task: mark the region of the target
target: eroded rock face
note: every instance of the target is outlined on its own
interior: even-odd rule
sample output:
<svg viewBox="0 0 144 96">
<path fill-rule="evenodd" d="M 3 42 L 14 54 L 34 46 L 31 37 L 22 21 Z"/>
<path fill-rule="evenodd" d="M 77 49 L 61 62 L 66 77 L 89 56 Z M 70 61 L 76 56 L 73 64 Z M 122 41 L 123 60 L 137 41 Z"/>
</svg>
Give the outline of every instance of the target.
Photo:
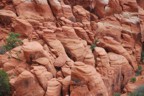
<svg viewBox="0 0 144 96">
<path fill-rule="evenodd" d="M 118 92 L 120 92 L 122 87 L 126 86 L 125 85 L 134 74 L 134 72 L 132 68 L 129 64 L 129 63 L 125 57 L 124 56 L 113 53 L 106 53 L 106 52 L 103 48 L 99 47 L 96 47 L 94 53 L 95 56 L 97 61 L 97 70 L 102 76 L 105 83 L 108 88 L 107 88 L 110 95 L 112 95 L 113 91 L 114 90 Z M 113 87 L 108 87 L 108 86 L 112 86 Z M 116 78 L 118 79 L 115 79 Z"/>
<path fill-rule="evenodd" d="M 111 67 L 112 67 L 114 72 L 113 77 L 114 77 L 113 80 L 113 83 L 114 87 L 112 89 L 116 91 L 121 91 L 121 88 L 125 88 L 124 87 L 131 78 L 133 75 L 134 77 L 134 72 L 132 68 L 129 64 L 126 58 L 121 55 L 120 55 L 113 53 L 108 53 L 109 58 Z M 114 78 L 118 78 L 116 79 L 114 79 Z M 119 86 L 121 87 L 118 87 Z"/>
<path fill-rule="evenodd" d="M 43 1 L 37 0 L 32 1 L 34 0 L 13 0 L 13 2 L 16 7 L 17 14 L 22 18 L 29 19 L 33 18 L 34 19 L 39 20 L 43 20 L 45 19 L 50 20 L 54 20 L 54 18 L 51 10 L 48 4 L 47 0 L 41 0 Z"/>
<path fill-rule="evenodd" d="M 15 32 L 16 32 L 22 35 L 30 38 L 32 35 L 34 31 L 34 30 L 32 26 L 28 21 L 21 19 L 16 19 L 11 22 L 13 22 L 12 27 L 14 28 Z"/>
<path fill-rule="evenodd" d="M 47 88 L 47 81 L 52 79 L 53 77 L 52 73 L 48 72 L 46 68 L 42 66 L 34 66 L 32 71 L 35 75 L 39 82 L 45 91 Z"/>
<path fill-rule="evenodd" d="M 137 65 L 136 65 L 134 60 L 133 60 L 131 56 L 125 48 L 118 42 L 113 39 L 113 38 L 105 36 L 103 40 L 101 40 L 101 43 L 104 48 L 107 48 L 107 50 L 112 51 L 110 50 L 115 51 L 113 52 L 123 55 L 126 59 L 127 57 L 127 59 L 130 63 L 131 66 L 136 70 L 137 69 Z"/>
<path fill-rule="evenodd" d="M 14 85 L 15 89 L 16 89 L 14 95 L 17 96 L 28 96 L 26 95 L 31 96 L 43 96 L 44 95 L 44 91 L 41 86 L 40 86 L 36 80 L 36 79 L 33 74 L 28 71 L 25 71 L 23 72 L 18 76 L 16 81 Z"/>
<path fill-rule="evenodd" d="M 125 91 L 128 92 L 132 92 L 139 88 L 140 87 L 144 85 L 144 81 L 143 76 L 138 76 L 137 78 L 136 76 L 136 81 L 134 83 L 129 81 L 127 85 L 125 87 Z M 140 90 L 142 90 L 141 88 Z"/>
<path fill-rule="evenodd" d="M 128 82 L 134 75 L 137 70 L 138 66 L 141 62 L 141 54 L 144 49 L 143 47 L 144 35 L 144 15 L 143 0 L 0 0 L 0 53 L 3 53 L 2 46 L 4 45 L 10 31 L 21 34 L 21 39 L 23 39 L 23 45 L 19 46 L 0 56 L 0 69 L 4 69 L 8 74 L 10 79 L 10 83 L 13 89 L 12 96 L 112 96 L 116 92 L 123 92 L 125 96 L 126 92 L 131 92 L 140 85 L 144 84 L 142 79 L 133 84 Z M 144 74 L 143 70 L 140 75 Z"/>
<path fill-rule="evenodd" d="M 44 96 L 61 96 L 61 86 L 60 82 L 58 82 L 55 78 L 53 79 L 52 79 L 46 83 L 48 84 L 47 87 L 46 95 Z"/>
<path fill-rule="evenodd" d="M 73 77 L 71 77 L 74 84 L 81 86 L 82 85 L 87 85 L 87 87 L 89 90 L 89 92 L 87 93 L 84 94 L 89 94 L 90 91 L 91 94 L 94 95 L 100 95 L 100 94 L 104 96 L 108 96 L 108 92 L 106 86 L 105 86 L 103 81 L 102 78 L 98 72 L 95 71 L 97 70 L 93 67 L 89 65 L 87 65 L 81 62 L 75 62 L 74 66 L 72 68 L 72 72 L 71 76 Z M 73 92 L 75 88 L 73 88 L 72 90 Z"/>
<path fill-rule="evenodd" d="M 28 42 L 23 45 L 23 49 L 25 56 L 27 62 L 31 63 L 33 61 L 31 60 L 37 57 L 38 56 L 43 55 L 43 51 L 44 51 L 42 46 L 40 46 L 42 45 L 37 42 Z M 32 47 L 35 46 L 34 48 Z M 36 55 L 37 53 L 37 56 Z"/>
</svg>

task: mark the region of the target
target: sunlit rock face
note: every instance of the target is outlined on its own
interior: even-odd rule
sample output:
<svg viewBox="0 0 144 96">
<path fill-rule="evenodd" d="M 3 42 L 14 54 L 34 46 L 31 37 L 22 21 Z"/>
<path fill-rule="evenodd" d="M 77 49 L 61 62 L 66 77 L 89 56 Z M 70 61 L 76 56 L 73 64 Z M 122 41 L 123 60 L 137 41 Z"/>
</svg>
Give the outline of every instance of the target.
<svg viewBox="0 0 144 96">
<path fill-rule="evenodd" d="M 96 0 L 99 2 L 105 5 L 109 5 L 108 4 L 110 0 Z"/>
<path fill-rule="evenodd" d="M 126 93 L 132 92 L 141 85 L 143 85 L 144 66 L 141 65 L 144 57 L 143 54 L 144 49 L 143 45 L 144 39 L 144 4 L 143 0 L 0 0 L 0 69 L 4 70 L 8 73 L 12 90 L 12 96 L 112 96 L 116 93 L 123 93 L 122 96 L 128 95 Z M 3 47 L 7 42 L 10 32 L 18 33 L 22 42 L 22 45 L 17 46 L 11 50 L 7 51 Z M 131 82 L 131 78 L 135 77 L 136 82 Z M 139 76 L 135 76 L 135 74 L 139 74 Z M 2 53 L 6 54 L 1 55 Z"/>
</svg>

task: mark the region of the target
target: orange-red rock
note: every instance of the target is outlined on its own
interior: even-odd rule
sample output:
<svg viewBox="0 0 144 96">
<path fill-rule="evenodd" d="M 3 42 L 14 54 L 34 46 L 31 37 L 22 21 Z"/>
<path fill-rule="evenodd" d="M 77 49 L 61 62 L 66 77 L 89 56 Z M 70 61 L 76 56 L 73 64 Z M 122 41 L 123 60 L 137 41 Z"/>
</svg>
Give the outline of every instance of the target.
<svg viewBox="0 0 144 96">
<path fill-rule="evenodd" d="M 132 92 L 136 88 L 143 84 L 143 80 L 138 80 L 134 83 L 127 82 L 134 76 L 134 71 L 136 71 L 139 64 L 141 64 L 143 54 L 141 54 L 144 50 L 143 46 L 144 36 L 144 4 L 143 0 L 0 0 L 0 53 L 3 53 L 4 49 L 3 48 L 6 44 L 9 33 L 12 31 L 21 35 L 20 39 L 23 41 L 23 45 L 19 46 L 0 55 L 0 69 L 4 69 L 8 73 L 12 90 L 13 96 L 101 96 L 99 95 L 108 96 L 112 96 L 116 92 L 126 92 L 121 95 L 126 96 L 127 92 Z M 140 75 L 144 74 L 143 69 Z"/>
<path fill-rule="evenodd" d="M 25 71 L 20 74 L 15 82 L 14 86 L 15 90 L 14 96 L 28 96 L 26 95 L 33 96 L 43 96 L 44 95 L 44 91 L 37 81 L 33 74 L 28 71 Z"/>
</svg>

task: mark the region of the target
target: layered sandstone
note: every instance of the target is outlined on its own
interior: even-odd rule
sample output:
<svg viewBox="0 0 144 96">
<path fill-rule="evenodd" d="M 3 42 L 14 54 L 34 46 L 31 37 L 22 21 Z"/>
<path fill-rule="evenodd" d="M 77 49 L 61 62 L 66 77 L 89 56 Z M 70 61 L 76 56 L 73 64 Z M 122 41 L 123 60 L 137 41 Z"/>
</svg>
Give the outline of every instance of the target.
<svg viewBox="0 0 144 96">
<path fill-rule="evenodd" d="M 129 81 L 134 75 L 140 63 L 143 42 L 144 40 L 144 2 L 141 0 L 0 0 L 0 46 L 3 46 L 7 37 L 9 32 L 13 31 L 13 32 L 21 34 L 21 38 L 24 44 L 15 48 L 3 55 L 0 55 L 0 68 L 5 70 L 8 74 L 10 79 L 10 83 L 12 87 L 12 96 L 112 96 L 116 92 L 124 93 L 131 92 L 139 86 L 144 84 L 143 79 L 139 80 L 134 84 L 129 82 Z"/>
</svg>

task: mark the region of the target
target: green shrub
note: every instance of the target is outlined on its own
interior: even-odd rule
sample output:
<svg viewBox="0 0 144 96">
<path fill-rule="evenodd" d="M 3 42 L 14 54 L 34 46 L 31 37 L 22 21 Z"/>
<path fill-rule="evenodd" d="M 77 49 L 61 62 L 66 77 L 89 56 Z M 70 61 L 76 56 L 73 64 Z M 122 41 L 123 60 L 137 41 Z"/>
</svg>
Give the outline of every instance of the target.
<svg viewBox="0 0 144 96">
<path fill-rule="evenodd" d="M 128 94 L 128 96 L 144 96 L 144 85 L 143 85 L 138 88 L 133 92 Z"/>
<path fill-rule="evenodd" d="M 118 93 L 114 93 L 114 95 L 112 96 L 120 96 L 122 94 Z"/>
<path fill-rule="evenodd" d="M 139 76 L 141 74 L 142 70 L 142 66 L 138 66 L 138 69 L 136 71 L 136 76 Z"/>
<path fill-rule="evenodd" d="M 3 46 L 1 47 L 0 48 L 0 54 L 4 54 L 6 51 L 6 50 Z"/>
<path fill-rule="evenodd" d="M 142 43 L 142 47 L 141 56 L 141 62 L 144 63 L 144 43 Z"/>
<path fill-rule="evenodd" d="M 141 56 L 141 62 L 144 63 L 144 51 L 142 49 Z M 144 49 L 144 48 L 143 47 L 143 49 Z"/>
<path fill-rule="evenodd" d="M 93 52 L 96 46 L 96 44 L 92 44 L 90 48 L 91 48 L 91 49 Z"/>
<path fill-rule="evenodd" d="M 134 77 L 132 78 L 131 78 L 130 82 L 135 83 L 136 82 L 136 78 Z"/>
<path fill-rule="evenodd" d="M 138 70 L 142 70 L 142 66 L 138 66 Z"/>
<path fill-rule="evenodd" d="M 6 44 L 3 46 L 6 50 L 7 51 L 8 51 L 16 47 L 17 46 L 21 45 L 22 43 L 23 42 L 19 39 L 20 35 L 21 34 L 11 32 L 6 40 Z"/>
<path fill-rule="evenodd" d="M 0 70 L 0 96 L 10 96 L 10 86 L 8 76 L 6 72 L 2 70 Z"/>
<path fill-rule="evenodd" d="M 97 40 L 96 38 L 93 44 L 92 42 L 90 49 L 91 49 L 93 52 L 96 46 L 99 42 L 98 38 Z"/>
</svg>

